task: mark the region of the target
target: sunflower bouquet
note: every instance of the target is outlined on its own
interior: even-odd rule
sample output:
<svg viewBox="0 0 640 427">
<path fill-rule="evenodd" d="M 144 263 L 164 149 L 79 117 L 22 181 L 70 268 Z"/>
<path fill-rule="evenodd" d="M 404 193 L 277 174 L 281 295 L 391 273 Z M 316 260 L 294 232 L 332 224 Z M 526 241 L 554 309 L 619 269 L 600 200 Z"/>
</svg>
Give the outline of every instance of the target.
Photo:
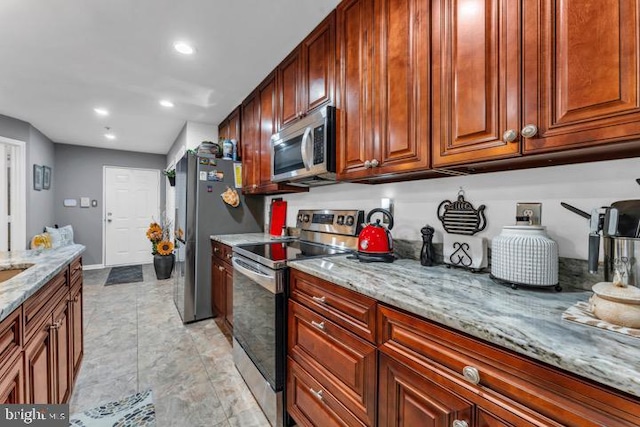
<svg viewBox="0 0 640 427">
<path fill-rule="evenodd" d="M 147 238 L 151 241 L 152 247 L 152 255 L 171 255 L 174 249 L 174 245 L 170 238 L 171 222 L 165 217 L 159 222 L 153 221 L 149 226 L 146 233 Z"/>
</svg>

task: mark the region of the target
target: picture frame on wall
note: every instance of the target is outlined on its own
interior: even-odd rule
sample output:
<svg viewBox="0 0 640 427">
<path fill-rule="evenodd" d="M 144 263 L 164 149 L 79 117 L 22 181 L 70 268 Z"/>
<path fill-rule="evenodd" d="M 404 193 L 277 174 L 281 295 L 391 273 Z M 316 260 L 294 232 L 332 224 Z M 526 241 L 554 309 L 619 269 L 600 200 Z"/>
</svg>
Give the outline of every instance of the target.
<svg viewBox="0 0 640 427">
<path fill-rule="evenodd" d="M 43 178 L 43 166 L 34 164 L 33 167 L 33 189 L 37 191 L 38 191 L 42 190 Z"/>
<path fill-rule="evenodd" d="M 42 188 L 45 190 L 49 190 L 51 186 L 51 182 L 52 170 L 50 167 L 46 166 L 42 166 L 43 170 L 43 174 L 42 172 L 43 177 L 42 184 Z"/>
</svg>

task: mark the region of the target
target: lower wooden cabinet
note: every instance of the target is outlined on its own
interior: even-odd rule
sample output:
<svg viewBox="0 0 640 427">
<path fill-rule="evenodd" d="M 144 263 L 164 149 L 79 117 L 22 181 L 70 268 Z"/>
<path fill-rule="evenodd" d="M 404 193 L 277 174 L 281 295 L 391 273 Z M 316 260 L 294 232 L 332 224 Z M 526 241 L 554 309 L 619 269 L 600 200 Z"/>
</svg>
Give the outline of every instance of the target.
<svg viewBox="0 0 640 427">
<path fill-rule="evenodd" d="M 24 356 L 22 352 L 19 352 L 14 359 L 7 361 L 6 367 L 3 366 L 0 370 L 3 374 L 0 378 L 0 404 L 20 404 L 24 403 L 24 398 L 25 394 L 24 387 Z"/>
<path fill-rule="evenodd" d="M 72 357 L 70 363 L 72 364 L 71 368 L 72 374 L 72 383 L 74 382 L 79 371 L 83 355 L 83 294 L 82 279 L 78 284 L 72 285 L 71 298 L 70 302 L 71 308 L 70 312 L 72 320 L 72 325 L 70 330 L 72 337 L 70 341 L 72 346 L 71 353 Z"/>
<path fill-rule="evenodd" d="M 73 336 L 72 335 L 73 331 L 71 309 L 71 305 L 68 299 L 64 298 L 58 305 L 53 315 L 52 331 L 54 334 L 55 374 L 54 378 L 56 403 L 65 403 L 69 401 L 73 374 L 72 345 Z"/>
<path fill-rule="evenodd" d="M 212 242 L 211 273 L 211 301 L 213 313 L 221 319 L 229 329 L 233 329 L 233 268 L 231 264 L 231 259 L 233 255 L 231 247 L 217 242 Z"/>
<path fill-rule="evenodd" d="M 26 346 L 24 352 L 26 395 L 25 403 L 57 403 L 56 394 L 57 384 L 54 384 L 55 378 L 55 350 L 54 346 L 55 334 L 53 330 L 53 323 L 51 315 L 37 330 Z"/>
</svg>

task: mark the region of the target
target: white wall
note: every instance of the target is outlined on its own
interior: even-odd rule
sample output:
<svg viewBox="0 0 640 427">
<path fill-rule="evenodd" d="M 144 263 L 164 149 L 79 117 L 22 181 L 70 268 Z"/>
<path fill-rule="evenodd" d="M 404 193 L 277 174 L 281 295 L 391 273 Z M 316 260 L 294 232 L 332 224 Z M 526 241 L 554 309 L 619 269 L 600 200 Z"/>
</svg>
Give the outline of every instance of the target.
<svg viewBox="0 0 640 427">
<path fill-rule="evenodd" d="M 546 226 L 551 237 L 559 243 L 560 256 L 572 258 L 586 259 L 588 251 L 587 243 L 588 221 L 572 213 L 560 206 L 561 200 L 588 212 L 595 207 L 610 205 L 613 201 L 629 199 L 640 199 L 640 187 L 634 179 L 640 178 L 640 158 L 482 174 L 377 185 L 357 184 L 342 184 L 313 188 L 307 193 L 278 196 L 288 201 L 287 226 L 294 226 L 298 209 L 339 208 L 369 210 L 380 205 L 380 198 L 391 197 L 395 204 L 395 226 L 391 233 L 396 239 L 421 240 L 420 230 L 426 223 L 436 228 L 435 242 L 442 242 L 442 225 L 437 216 L 437 207 L 443 199 L 455 200 L 460 186 L 465 190 L 465 198 L 477 208 L 481 203 L 486 205 L 487 228 L 477 235 L 490 239 L 500 233 L 502 226 L 515 224 L 515 202 L 542 202 L 542 223 Z"/>
<path fill-rule="evenodd" d="M 192 149 L 196 148 L 204 141 L 210 141 L 216 143 L 218 142 L 218 127 L 213 125 L 203 123 L 193 122 L 187 122 L 187 148 Z"/>
</svg>

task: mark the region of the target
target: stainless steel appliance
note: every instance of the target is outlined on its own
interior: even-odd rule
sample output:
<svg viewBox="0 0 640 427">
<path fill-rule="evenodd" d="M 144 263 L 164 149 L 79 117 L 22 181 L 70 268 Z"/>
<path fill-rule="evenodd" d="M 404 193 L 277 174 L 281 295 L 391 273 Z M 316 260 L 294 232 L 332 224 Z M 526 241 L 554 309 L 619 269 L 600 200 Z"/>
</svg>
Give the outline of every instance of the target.
<svg viewBox="0 0 640 427">
<path fill-rule="evenodd" d="M 301 229 L 300 238 L 295 240 L 277 240 L 259 244 L 241 245 L 234 247 L 233 312 L 234 319 L 233 338 L 233 355 L 236 366 L 271 424 L 279 427 L 288 424 L 285 408 L 286 335 L 286 300 L 288 281 L 287 261 L 349 253 L 357 248 L 357 236 L 363 220 L 363 211 L 353 211 L 307 210 L 298 212 L 297 227 Z"/>
<path fill-rule="evenodd" d="M 331 106 L 326 106 L 317 110 L 273 135 L 271 141 L 271 178 L 272 182 L 288 181 L 295 185 L 308 186 L 314 186 L 334 183 L 336 178 L 336 143 L 335 108 Z"/>
<path fill-rule="evenodd" d="M 235 209 L 222 201 L 221 195 L 227 188 L 234 186 L 234 162 L 201 155 L 186 154 L 176 165 L 175 207 L 176 263 L 174 289 L 174 302 L 184 323 L 200 320 L 212 317 L 210 274 L 211 269 L 210 234 L 222 234 L 260 232 L 263 230 L 264 215 L 264 198 L 246 198 L 240 194 L 240 204 Z"/>
</svg>

